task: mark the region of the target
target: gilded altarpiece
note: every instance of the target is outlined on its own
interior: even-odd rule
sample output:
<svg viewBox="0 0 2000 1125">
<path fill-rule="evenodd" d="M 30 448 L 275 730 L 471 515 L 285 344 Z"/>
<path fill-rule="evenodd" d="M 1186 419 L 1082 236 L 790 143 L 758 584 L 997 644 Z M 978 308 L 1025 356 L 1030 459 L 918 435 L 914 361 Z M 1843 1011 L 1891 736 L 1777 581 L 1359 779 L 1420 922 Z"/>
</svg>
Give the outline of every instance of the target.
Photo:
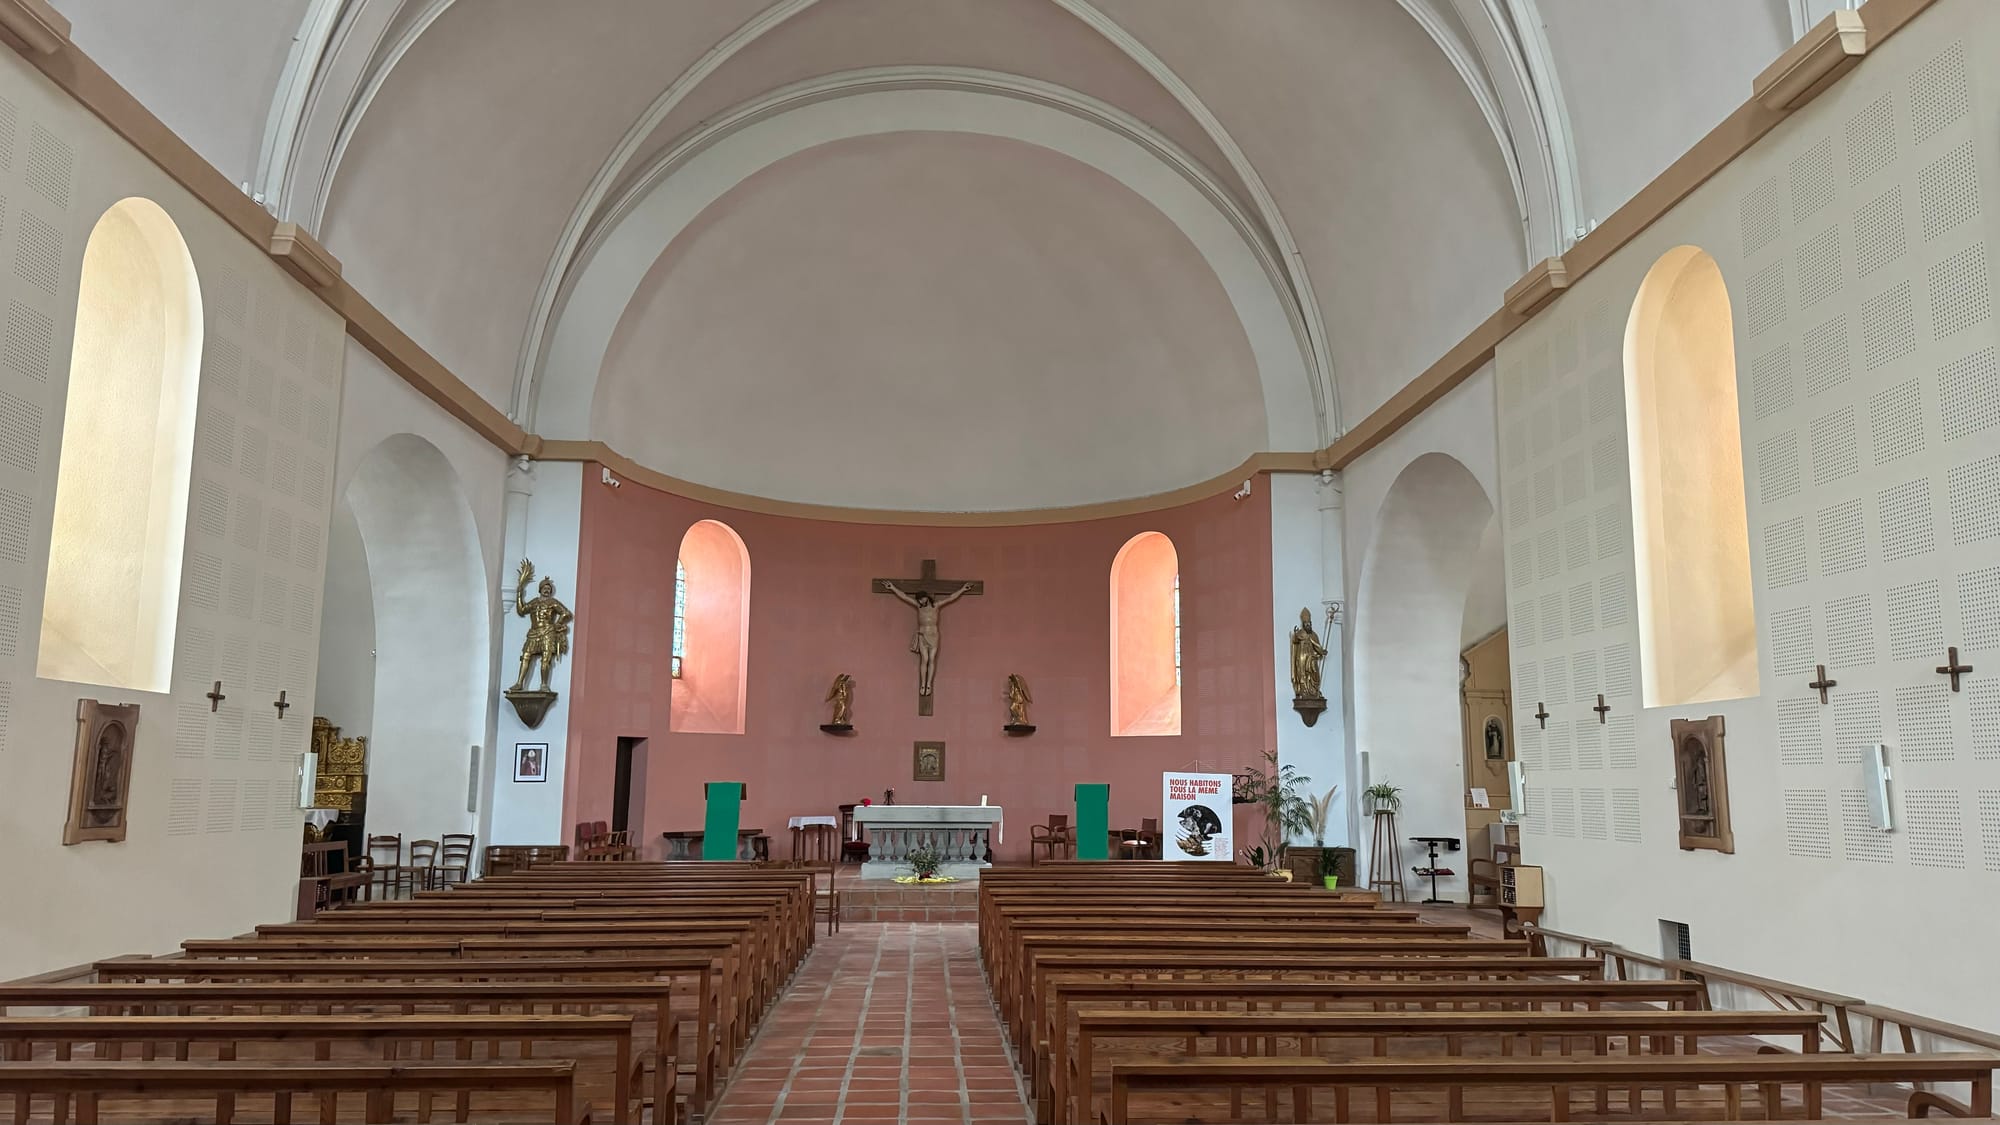
<svg viewBox="0 0 2000 1125">
<path fill-rule="evenodd" d="M 340 729 L 323 717 L 316 716 L 313 722 L 312 745 L 318 757 L 318 771 L 313 804 L 317 808 L 337 810 L 345 814 L 345 820 L 358 820 L 365 808 L 367 741 L 365 737 L 340 738 Z"/>
</svg>

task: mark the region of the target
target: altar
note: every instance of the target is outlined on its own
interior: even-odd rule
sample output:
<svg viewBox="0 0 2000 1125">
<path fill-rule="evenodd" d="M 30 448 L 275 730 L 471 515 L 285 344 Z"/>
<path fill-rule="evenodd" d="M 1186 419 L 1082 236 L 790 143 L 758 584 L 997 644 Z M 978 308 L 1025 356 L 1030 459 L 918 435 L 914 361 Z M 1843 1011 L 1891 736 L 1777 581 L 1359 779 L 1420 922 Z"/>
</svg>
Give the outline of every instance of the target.
<svg viewBox="0 0 2000 1125">
<path fill-rule="evenodd" d="M 853 809 L 854 824 L 867 831 L 871 858 L 861 867 L 861 879 L 889 879 L 911 873 L 905 856 L 918 847 L 931 847 L 943 858 L 939 874 L 955 878 L 975 880 L 980 869 L 991 865 L 991 844 L 1004 838 L 1003 809 L 998 806 L 869 805 Z"/>
</svg>

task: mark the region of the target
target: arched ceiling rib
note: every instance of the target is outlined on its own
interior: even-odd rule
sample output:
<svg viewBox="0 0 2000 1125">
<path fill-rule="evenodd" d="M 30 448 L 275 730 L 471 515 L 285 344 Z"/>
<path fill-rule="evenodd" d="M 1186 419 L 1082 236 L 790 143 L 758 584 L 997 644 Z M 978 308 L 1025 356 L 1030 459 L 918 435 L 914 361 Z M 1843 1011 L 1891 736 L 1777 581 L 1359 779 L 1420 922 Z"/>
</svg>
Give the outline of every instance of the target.
<svg viewBox="0 0 2000 1125">
<path fill-rule="evenodd" d="M 1330 427 L 1360 419 L 1484 317 L 1521 269 L 1615 208 L 1743 99 L 1751 77 L 1791 40 L 1791 0 L 1410 0 L 1341 4 L 1313 0 L 685 0 L 594 0 L 586 5 L 507 0 L 188 0 L 135 7 L 122 0 L 57 0 L 82 46 L 231 178 L 282 189 L 269 205 L 283 217 L 310 219 L 361 289 L 492 403 L 515 407 L 522 371 L 532 371 L 541 321 L 599 209 L 620 199 L 619 183 L 707 121 L 795 80 L 881 67 L 977 68 L 1037 79 L 1110 104 L 1187 152 L 1244 215 L 1289 281 Z"/>
</svg>

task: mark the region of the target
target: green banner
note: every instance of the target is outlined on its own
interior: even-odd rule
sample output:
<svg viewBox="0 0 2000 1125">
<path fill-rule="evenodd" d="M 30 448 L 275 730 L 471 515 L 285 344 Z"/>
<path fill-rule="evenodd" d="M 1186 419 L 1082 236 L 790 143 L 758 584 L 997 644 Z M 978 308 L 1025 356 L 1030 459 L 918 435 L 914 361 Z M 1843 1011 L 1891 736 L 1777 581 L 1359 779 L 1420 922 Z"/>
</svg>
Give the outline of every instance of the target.
<svg viewBox="0 0 2000 1125">
<path fill-rule="evenodd" d="M 703 860 L 732 861 L 738 859 L 738 834 L 740 822 L 740 808 L 743 797 L 744 782 L 709 782 L 706 786 L 707 807 L 701 854 Z"/>
<path fill-rule="evenodd" d="M 1076 823 L 1076 858 L 1080 860 L 1108 860 L 1110 856 L 1108 803 L 1110 786 L 1106 783 L 1082 783 L 1075 786 Z"/>
</svg>

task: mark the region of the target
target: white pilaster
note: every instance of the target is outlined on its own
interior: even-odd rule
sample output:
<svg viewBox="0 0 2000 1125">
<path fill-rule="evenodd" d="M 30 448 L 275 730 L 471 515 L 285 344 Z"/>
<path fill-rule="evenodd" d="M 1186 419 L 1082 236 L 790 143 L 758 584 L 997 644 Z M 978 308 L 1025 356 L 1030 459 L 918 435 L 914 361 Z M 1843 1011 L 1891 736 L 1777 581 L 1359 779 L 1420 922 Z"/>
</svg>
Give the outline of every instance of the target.
<svg viewBox="0 0 2000 1125">
<path fill-rule="evenodd" d="M 525 464 L 518 459 L 509 470 L 506 499 L 505 556 L 500 571 L 501 650 L 498 683 L 503 690 L 514 682 L 528 623 L 514 612 L 516 567 L 523 557 L 532 561 L 538 575 L 555 579 L 557 598 L 576 609 L 583 464 L 550 462 Z M 522 723 L 510 704 L 496 693 L 496 745 L 492 755 L 488 839 L 495 844 L 558 844 L 569 840 L 562 819 L 566 761 L 571 659 L 559 662 L 550 686 L 560 694 L 539 726 L 531 730 Z M 516 783 L 513 779 L 517 744 L 547 743 L 545 781 Z"/>
<path fill-rule="evenodd" d="M 1337 784 L 1340 789 L 1330 814 L 1326 840 L 1329 846 L 1353 846 L 1351 798 L 1353 792 L 1344 717 L 1346 710 L 1341 636 L 1327 627 L 1328 605 L 1339 596 L 1338 484 L 1332 486 L 1335 499 L 1331 554 L 1328 548 L 1323 486 L 1317 478 L 1301 474 L 1270 474 L 1258 482 L 1271 489 L 1274 693 L 1279 759 L 1312 780 L 1304 788 L 1316 795 Z M 1328 707 L 1310 728 L 1292 706 L 1293 693 L 1290 677 L 1290 632 L 1297 625 L 1301 608 L 1309 610 L 1329 652 L 1323 668 L 1322 688 Z M 1311 844 L 1309 835 L 1292 841 Z"/>
</svg>

